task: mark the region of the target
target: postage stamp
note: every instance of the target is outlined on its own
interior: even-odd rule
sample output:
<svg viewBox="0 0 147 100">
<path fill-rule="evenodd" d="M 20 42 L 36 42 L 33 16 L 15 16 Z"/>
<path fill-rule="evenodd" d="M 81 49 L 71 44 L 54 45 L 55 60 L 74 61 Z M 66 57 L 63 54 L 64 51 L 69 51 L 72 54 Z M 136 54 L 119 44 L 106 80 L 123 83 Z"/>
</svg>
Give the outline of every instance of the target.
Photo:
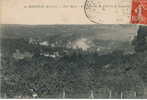
<svg viewBox="0 0 147 100">
<path fill-rule="evenodd" d="M 133 0 L 132 3 L 131 17 L 131 23 L 134 24 L 147 24 L 147 0 Z"/>
</svg>

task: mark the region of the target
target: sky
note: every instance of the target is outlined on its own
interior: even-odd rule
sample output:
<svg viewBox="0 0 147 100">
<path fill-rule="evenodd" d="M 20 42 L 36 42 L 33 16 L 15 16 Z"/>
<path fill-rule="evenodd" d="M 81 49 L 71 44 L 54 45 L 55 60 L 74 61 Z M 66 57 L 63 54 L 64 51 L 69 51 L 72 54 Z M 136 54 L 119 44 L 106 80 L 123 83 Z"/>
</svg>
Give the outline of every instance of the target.
<svg viewBox="0 0 147 100">
<path fill-rule="evenodd" d="M 86 0 L 0 0 L 0 13 L 1 15 L 0 20 L 2 24 L 93 24 L 93 23 L 89 21 L 85 15 L 84 10 L 84 4 Z M 40 7 L 44 6 L 43 7 L 43 8 Z"/>
<path fill-rule="evenodd" d="M 98 24 L 100 19 L 102 21 L 102 23 L 109 24 L 115 23 L 116 24 L 120 23 L 125 24 L 130 22 L 131 0 L 5 0 L 0 0 L 0 22 L 3 24 L 95 24 L 89 20 L 92 20 L 94 17 L 94 19 Z M 89 7 L 89 10 L 86 9 L 84 12 L 84 7 L 86 4 L 86 7 Z M 129 6 L 126 8 L 122 8 L 118 6 Z M 111 7 L 112 8 L 106 7 L 104 5 L 108 5 L 113 7 Z M 96 4 L 97 6 L 93 8 L 93 4 L 94 6 Z M 99 5 L 103 5 L 103 6 L 103 7 L 99 7 Z M 116 5 L 116 8 L 112 6 Z M 89 1 L 91 2 L 89 3 L 88 1 Z M 96 9 L 96 11 L 93 10 Z M 90 4 L 91 6 L 88 5 Z M 105 7 L 105 11 L 104 8 L 104 7 Z M 87 16 L 88 14 L 88 18 Z"/>
</svg>

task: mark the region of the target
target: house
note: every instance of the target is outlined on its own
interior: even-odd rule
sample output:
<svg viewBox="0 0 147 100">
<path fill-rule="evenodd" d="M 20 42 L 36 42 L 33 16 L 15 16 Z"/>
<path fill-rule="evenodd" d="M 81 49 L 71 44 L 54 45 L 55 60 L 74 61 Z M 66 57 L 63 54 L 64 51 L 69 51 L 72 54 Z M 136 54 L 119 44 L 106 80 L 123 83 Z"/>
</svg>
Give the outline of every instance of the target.
<svg viewBox="0 0 147 100">
<path fill-rule="evenodd" d="M 47 41 L 43 41 L 43 42 L 38 43 L 43 46 L 48 46 L 49 45 Z"/>
<path fill-rule="evenodd" d="M 23 53 L 19 51 L 21 50 L 17 49 L 15 50 L 17 51 L 12 54 L 13 58 L 18 59 L 16 60 L 21 60 L 25 58 L 32 58 L 33 54 L 32 54 L 29 52 L 25 52 Z"/>
</svg>

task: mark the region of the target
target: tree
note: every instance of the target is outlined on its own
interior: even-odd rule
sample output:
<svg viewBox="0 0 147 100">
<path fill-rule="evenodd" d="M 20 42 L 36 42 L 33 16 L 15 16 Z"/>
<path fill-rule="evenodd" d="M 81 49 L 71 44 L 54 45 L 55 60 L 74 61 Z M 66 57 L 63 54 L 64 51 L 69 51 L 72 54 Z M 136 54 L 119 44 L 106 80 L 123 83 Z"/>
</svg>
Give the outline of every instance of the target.
<svg viewBox="0 0 147 100">
<path fill-rule="evenodd" d="M 146 39 L 147 35 L 147 27 L 145 26 L 139 26 L 139 28 L 137 34 L 137 39 L 133 39 L 135 40 L 133 41 L 135 45 L 135 48 L 136 52 L 142 52 L 146 50 L 147 50 L 147 39 L 146 41 L 147 37 Z"/>
</svg>

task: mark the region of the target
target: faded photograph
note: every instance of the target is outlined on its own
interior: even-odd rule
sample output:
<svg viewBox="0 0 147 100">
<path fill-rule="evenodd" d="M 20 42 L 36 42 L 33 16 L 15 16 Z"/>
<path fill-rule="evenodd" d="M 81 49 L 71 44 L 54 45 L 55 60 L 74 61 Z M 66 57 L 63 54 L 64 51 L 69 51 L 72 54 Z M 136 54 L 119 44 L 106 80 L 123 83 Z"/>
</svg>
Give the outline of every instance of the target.
<svg viewBox="0 0 147 100">
<path fill-rule="evenodd" d="M 115 98 L 121 99 L 122 98 L 128 99 L 139 98 L 147 98 L 147 26 L 131 25 L 99 25 L 95 24 L 91 25 L 47 25 L 28 25 L 6 24 L 2 24 L 1 27 L 0 45 L 1 49 L 0 50 L 1 66 L 0 70 L 1 90 L 0 89 L 1 98 L 65 98 L 63 99 L 70 98 L 100 99 L 102 98 L 106 99 Z"/>
</svg>

